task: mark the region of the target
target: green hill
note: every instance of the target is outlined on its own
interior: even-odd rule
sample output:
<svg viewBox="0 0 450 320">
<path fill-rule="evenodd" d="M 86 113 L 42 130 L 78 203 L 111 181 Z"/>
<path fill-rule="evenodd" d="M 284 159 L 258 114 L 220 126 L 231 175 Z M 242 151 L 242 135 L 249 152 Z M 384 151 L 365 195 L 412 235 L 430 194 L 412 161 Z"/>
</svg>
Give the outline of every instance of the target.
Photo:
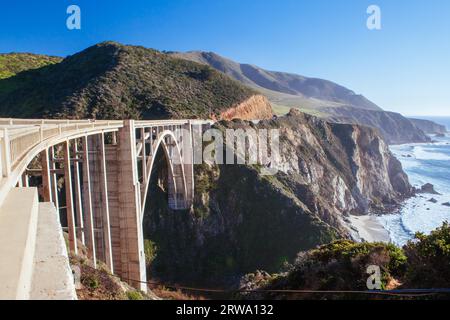
<svg viewBox="0 0 450 320">
<path fill-rule="evenodd" d="M 16 75 L 16 74 L 26 70 L 35 69 L 60 62 L 62 58 L 43 55 L 39 55 L 26 53 L 10 53 L 8 54 L 0 54 L 0 79 L 5 79 Z"/>
<path fill-rule="evenodd" d="M 141 47 L 127 46 L 112 42 L 98 44 L 65 59 L 60 63 L 24 72 L 7 79 L 0 80 L 0 116 L 10 116 L 35 118 L 44 117 L 95 118 L 106 118 L 113 119 L 131 118 L 140 119 L 209 117 L 210 111 L 217 114 L 243 101 L 256 93 L 238 82 L 207 66 L 182 59 L 171 57 L 158 51 Z"/>
</svg>

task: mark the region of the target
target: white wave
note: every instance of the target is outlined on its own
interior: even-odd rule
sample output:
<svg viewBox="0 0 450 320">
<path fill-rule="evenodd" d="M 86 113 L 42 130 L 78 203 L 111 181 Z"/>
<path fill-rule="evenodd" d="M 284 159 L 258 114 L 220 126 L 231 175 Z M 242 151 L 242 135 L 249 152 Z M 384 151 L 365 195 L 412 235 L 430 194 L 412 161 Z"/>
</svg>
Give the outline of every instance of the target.
<svg viewBox="0 0 450 320">
<path fill-rule="evenodd" d="M 443 153 L 431 151 L 428 150 L 430 149 L 422 146 L 415 146 L 414 149 L 413 153 L 415 158 L 419 160 L 435 160 L 450 161 L 450 156 L 447 155 Z"/>
<path fill-rule="evenodd" d="M 450 201 L 450 185 L 448 177 L 450 176 L 450 152 L 449 137 L 437 139 L 438 142 L 423 144 L 411 144 L 396 146 L 391 146 L 391 151 L 400 161 L 409 178 L 411 184 L 418 188 L 426 183 L 431 183 L 441 195 L 420 195 L 405 202 L 399 213 L 380 216 L 379 220 L 388 231 L 393 242 L 399 245 L 404 245 L 409 240 L 413 239 L 415 232 L 429 233 L 442 225 L 443 222 L 450 221 L 450 208 L 441 204 Z M 438 201 L 436 203 L 430 202 L 431 197 Z M 448 160 L 448 168 L 446 164 Z"/>
<path fill-rule="evenodd" d="M 422 232 L 427 234 L 439 227 L 446 221 L 450 221 L 450 208 L 442 205 L 444 202 L 448 201 L 449 195 L 441 196 L 436 195 L 432 197 L 437 200 L 437 203 L 430 202 L 431 196 L 429 197 L 421 196 L 410 199 L 407 201 L 399 214 L 395 214 L 380 216 L 379 219 L 382 224 L 388 231 L 393 242 L 398 245 L 404 245 L 409 240 L 413 239 L 415 232 Z"/>
</svg>

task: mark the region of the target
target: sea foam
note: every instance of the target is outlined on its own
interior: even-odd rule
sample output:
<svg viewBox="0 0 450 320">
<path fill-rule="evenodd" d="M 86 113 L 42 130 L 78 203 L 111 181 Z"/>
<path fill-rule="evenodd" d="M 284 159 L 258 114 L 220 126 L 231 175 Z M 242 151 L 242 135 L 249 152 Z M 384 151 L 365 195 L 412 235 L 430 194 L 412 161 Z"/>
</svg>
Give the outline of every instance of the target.
<svg viewBox="0 0 450 320">
<path fill-rule="evenodd" d="M 379 220 L 388 231 L 393 242 L 399 245 L 403 245 L 409 240 L 413 239 L 416 232 L 428 233 L 442 225 L 443 221 L 450 221 L 450 207 L 444 206 L 443 203 L 450 202 L 450 137 L 431 137 L 438 142 L 426 144 L 409 144 L 398 146 L 392 146 L 391 150 L 401 162 L 405 171 L 408 175 L 411 184 L 418 188 L 426 183 L 431 183 L 441 195 L 425 194 L 421 194 L 406 201 L 403 205 L 399 213 L 380 216 Z"/>
</svg>

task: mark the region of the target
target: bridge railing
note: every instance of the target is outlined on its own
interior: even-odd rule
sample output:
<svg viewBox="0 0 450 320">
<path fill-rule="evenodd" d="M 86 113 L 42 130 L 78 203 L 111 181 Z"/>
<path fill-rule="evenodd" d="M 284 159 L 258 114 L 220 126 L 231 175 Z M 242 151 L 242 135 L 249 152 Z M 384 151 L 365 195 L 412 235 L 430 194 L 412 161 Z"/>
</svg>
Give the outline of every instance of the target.
<svg viewBox="0 0 450 320">
<path fill-rule="evenodd" d="M 123 121 L 114 121 L 74 120 L 40 120 L 18 119 L 0 119 L 0 179 L 7 177 L 17 164 L 32 148 L 45 140 L 60 136 L 67 134 L 87 131 L 101 127 L 119 126 L 123 126 Z"/>
</svg>

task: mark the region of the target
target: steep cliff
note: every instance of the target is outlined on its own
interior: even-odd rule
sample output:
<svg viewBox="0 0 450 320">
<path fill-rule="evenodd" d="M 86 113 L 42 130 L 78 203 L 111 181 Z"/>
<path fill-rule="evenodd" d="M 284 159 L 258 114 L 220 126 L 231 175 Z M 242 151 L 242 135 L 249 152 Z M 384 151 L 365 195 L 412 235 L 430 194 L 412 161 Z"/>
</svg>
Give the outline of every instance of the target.
<svg viewBox="0 0 450 320">
<path fill-rule="evenodd" d="M 269 119 L 273 117 L 272 109 L 271 105 L 267 98 L 261 95 L 255 95 L 235 106 L 225 111 L 220 114 L 219 119 L 224 120 L 242 119 L 243 120 L 258 120 Z"/>
<path fill-rule="evenodd" d="M 309 249 L 334 239 L 349 237 L 342 221 L 348 213 L 360 214 L 398 204 L 400 200 L 411 195 L 412 190 L 399 162 L 392 156 L 386 144 L 375 129 L 355 125 L 333 124 L 294 110 L 285 117 L 261 121 L 257 125 L 239 120 L 218 123 L 218 129 L 255 127 L 280 130 L 281 161 L 271 166 L 280 169 L 274 176 L 262 176 L 258 166 L 233 165 L 212 165 L 204 164 L 195 168 L 195 202 L 192 212 L 172 212 L 167 207 L 166 193 L 154 183 L 148 199 L 150 204 L 145 214 L 144 225 L 146 237 L 155 243 L 158 249 L 151 271 L 152 276 L 174 281 L 209 284 L 235 283 L 241 274 L 258 269 L 274 272 L 288 261 L 292 261 L 298 251 Z"/>
</svg>

